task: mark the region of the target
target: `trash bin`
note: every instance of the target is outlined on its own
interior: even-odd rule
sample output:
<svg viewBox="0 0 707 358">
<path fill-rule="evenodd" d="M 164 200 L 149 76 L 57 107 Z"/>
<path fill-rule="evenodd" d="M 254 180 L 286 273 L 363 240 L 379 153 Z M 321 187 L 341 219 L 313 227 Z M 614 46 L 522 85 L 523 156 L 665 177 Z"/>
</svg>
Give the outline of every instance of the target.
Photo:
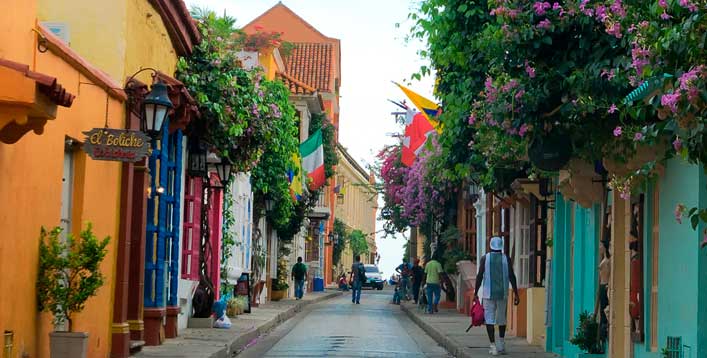
<svg viewBox="0 0 707 358">
<path fill-rule="evenodd" d="M 324 291 L 324 280 L 321 278 L 315 277 L 313 281 L 313 291 L 317 292 L 318 291 Z"/>
</svg>

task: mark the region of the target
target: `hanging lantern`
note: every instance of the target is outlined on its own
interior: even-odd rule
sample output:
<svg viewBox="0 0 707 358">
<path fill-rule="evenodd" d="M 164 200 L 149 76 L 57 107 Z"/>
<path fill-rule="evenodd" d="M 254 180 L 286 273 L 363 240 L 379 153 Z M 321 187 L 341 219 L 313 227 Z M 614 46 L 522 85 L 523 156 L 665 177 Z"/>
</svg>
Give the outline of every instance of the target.
<svg viewBox="0 0 707 358">
<path fill-rule="evenodd" d="M 222 158 L 220 162 L 215 164 L 216 171 L 220 182 L 221 183 L 221 187 L 225 187 L 230 180 L 231 176 L 232 165 L 230 161 L 226 158 Z"/>
<path fill-rule="evenodd" d="M 149 135 L 154 138 L 158 137 L 162 129 L 162 127 L 169 112 L 173 105 L 169 98 L 167 86 L 161 82 L 157 82 L 152 85 L 152 89 L 147 95 L 143 101 L 143 113 L 142 124 L 143 130 Z"/>
<path fill-rule="evenodd" d="M 187 171 L 189 176 L 200 178 L 206 178 L 208 174 L 207 155 L 207 146 L 205 142 L 202 142 L 197 139 L 190 141 L 188 157 L 188 169 Z"/>
</svg>

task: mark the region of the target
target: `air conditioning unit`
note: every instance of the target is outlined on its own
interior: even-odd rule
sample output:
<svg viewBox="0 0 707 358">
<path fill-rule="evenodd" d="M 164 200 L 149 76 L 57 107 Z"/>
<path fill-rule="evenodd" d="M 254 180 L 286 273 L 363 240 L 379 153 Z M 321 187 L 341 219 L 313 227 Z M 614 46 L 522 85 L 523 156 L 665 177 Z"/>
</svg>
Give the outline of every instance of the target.
<svg viewBox="0 0 707 358">
<path fill-rule="evenodd" d="M 70 44 L 70 34 L 69 27 L 67 23 L 59 22 L 42 22 L 41 24 L 49 30 L 55 35 L 67 44 Z"/>
</svg>

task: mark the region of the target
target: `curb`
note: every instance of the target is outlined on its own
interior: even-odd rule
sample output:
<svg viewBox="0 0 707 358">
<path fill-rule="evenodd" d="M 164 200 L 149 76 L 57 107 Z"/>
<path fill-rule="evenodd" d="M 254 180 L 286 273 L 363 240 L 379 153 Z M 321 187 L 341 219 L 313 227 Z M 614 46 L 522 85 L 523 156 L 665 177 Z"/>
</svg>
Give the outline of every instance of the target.
<svg viewBox="0 0 707 358">
<path fill-rule="evenodd" d="M 325 295 L 309 301 L 299 301 L 294 305 L 258 327 L 239 336 L 229 345 L 229 351 L 232 357 L 246 348 L 248 344 L 257 338 L 271 331 L 303 310 L 306 306 L 317 303 L 343 295 L 342 292 L 333 292 L 333 293 Z"/>
<path fill-rule="evenodd" d="M 449 352 L 452 356 L 459 358 L 470 358 L 471 356 L 464 353 L 464 348 L 450 339 L 434 328 L 412 312 L 404 303 L 400 305 L 402 311 L 426 333 Z"/>
</svg>

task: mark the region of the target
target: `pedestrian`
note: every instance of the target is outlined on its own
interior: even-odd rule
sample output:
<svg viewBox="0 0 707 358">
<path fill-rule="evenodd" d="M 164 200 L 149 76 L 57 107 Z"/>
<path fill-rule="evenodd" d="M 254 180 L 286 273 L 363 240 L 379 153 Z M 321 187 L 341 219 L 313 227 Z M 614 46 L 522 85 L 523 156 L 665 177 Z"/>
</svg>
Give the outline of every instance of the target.
<svg viewBox="0 0 707 358">
<path fill-rule="evenodd" d="M 350 276 L 350 280 L 352 283 L 352 303 L 360 304 L 360 299 L 363 280 L 365 280 L 365 269 L 363 263 L 360 262 L 360 255 L 355 255 L 355 262 L 352 264 Z"/>
<path fill-rule="evenodd" d="M 426 297 L 428 302 L 427 313 L 432 314 L 438 311 L 438 306 L 440 299 L 441 291 L 440 280 L 440 276 L 443 272 L 442 266 L 437 259 L 437 254 L 433 254 L 431 260 L 425 264 L 424 274 L 425 273 L 423 284 L 426 284 Z"/>
<path fill-rule="evenodd" d="M 481 295 L 484 311 L 484 318 L 490 343 L 490 355 L 506 354 L 505 344 L 506 316 L 509 281 L 514 291 L 514 305 L 520 304 L 516 280 L 511 260 L 506 254 L 502 253 L 503 245 L 503 239 L 499 237 L 493 237 L 490 242 L 490 247 L 491 251 L 482 257 L 480 261 L 478 274 L 476 278 L 475 299 L 478 297 L 480 288 L 484 287 Z M 495 341 L 495 325 L 499 325 L 499 337 L 498 342 Z"/>
<path fill-rule="evenodd" d="M 408 259 L 404 257 L 402 263 L 394 270 L 401 275 L 400 284 L 401 282 L 401 296 L 405 299 L 409 299 L 409 293 L 410 277 L 412 273 L 412 265 L 408 261 Z"/>
<path fill-rule="evenodd" d="M 420 259 L 415 257 L 414 264 L 412 271 L 412 282 L 413 282 L 412 286 L 414 303 L 417 304 L 418 302 L 420 289 L 423 279 L 424 273 L 424 269 L 420 265 Z"/>
<path fill-rule="evenodd" d="M 307 269 L 306 265 L 302 263 L 302 257 L 297 257 L 297 264 L 293 265 L 292 272 L 292 277 L 295 282 L 295 294 L 296 300 L 302 299 L 304 292 L 304 283 L 307 277 Z"/>
</svg>

